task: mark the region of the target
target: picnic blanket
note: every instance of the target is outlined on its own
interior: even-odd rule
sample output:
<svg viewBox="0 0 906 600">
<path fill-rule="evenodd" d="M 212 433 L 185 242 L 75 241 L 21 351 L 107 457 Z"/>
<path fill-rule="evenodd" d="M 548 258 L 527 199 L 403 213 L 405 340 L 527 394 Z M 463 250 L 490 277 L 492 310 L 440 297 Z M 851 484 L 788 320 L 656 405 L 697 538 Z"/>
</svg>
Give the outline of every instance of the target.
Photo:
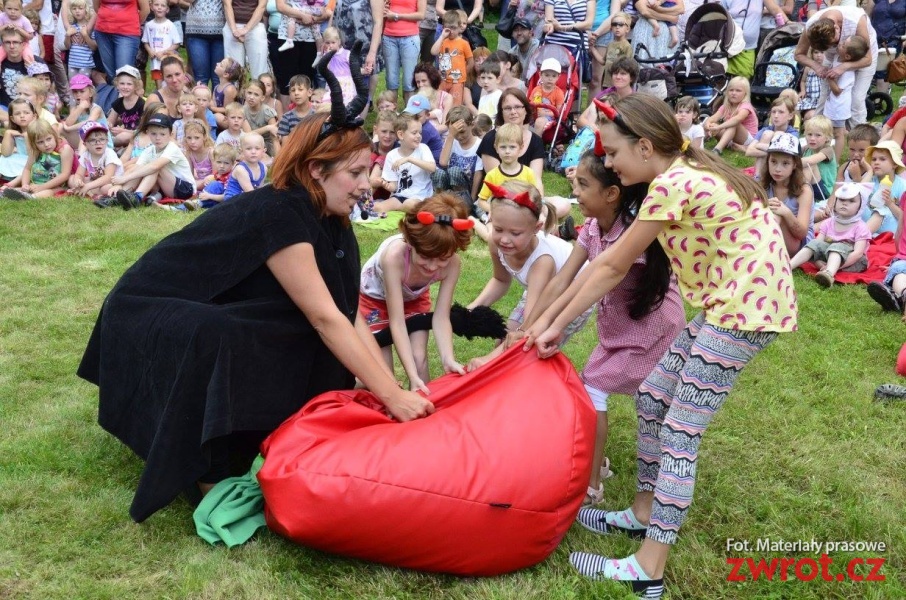
<svg viewBox="0 0 906 600">
<path fill-rule="evenodd" d="M 873 282 L 882 282 L 886 275 L 887 268 L 896 252 L 896 245 L 893 238 L 893 234 L 886 232 L 879 235 L 870 242 L 867 252 L 868 262 L 868 268 L 862 272 L 837 272 L 834 279 L 836 283 L 851 284 L 867 284 Z M 802 270 L 813 277 L 819 270 L 810 262 L 802 265 Z"/>
</svg>

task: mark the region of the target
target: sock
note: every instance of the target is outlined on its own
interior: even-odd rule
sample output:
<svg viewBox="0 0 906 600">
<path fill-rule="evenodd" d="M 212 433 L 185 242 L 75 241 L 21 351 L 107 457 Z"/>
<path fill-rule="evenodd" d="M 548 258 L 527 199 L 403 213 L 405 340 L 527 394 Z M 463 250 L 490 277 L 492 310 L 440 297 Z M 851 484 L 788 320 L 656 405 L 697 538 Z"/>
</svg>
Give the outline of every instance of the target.
<svg viewBox="0 0 906 600">
<path fill-rule="evenodd" d="M 136 191 L 134 192 L 133 192 L 135 197 L 140 201 L 144 198 L 144 194 L 140 192 Z"/>
<path fill-rule="evenodd" d="M 569 561 L 581 574 L 594 579 L 608 579 L 618 581 L 634 581 L 645 580 L 652 581 L 653 579 L 644 572 L 634 555 L 621 559 L 612 559 L 590 553 L 575 552 L 570 555 Z"/>
</svg>

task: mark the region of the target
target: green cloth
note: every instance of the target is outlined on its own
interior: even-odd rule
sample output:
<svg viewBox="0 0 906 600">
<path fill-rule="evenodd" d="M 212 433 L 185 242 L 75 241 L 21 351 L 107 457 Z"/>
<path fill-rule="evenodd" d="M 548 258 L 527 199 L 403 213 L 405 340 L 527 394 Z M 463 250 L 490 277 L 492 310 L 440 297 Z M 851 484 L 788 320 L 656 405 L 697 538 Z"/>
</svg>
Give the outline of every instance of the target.
<svg viewBox="0 0 906 600">
<path fill-rule="evenodd" d="M 754 74 L 754 70 L 756 54 L 754 50 L 745 50 L 739 54 L 729 58 L 728 63 L 727 71 L 730 75 L 743 77 L 747 79 L 751 80 Z"/>
<path fill-rule="evenodd" d="M 264 505 L 263 495 L 256 477 L 265 459 L 259 455 L 246 475 L 226 479 L 216 484 L 203 498 L 193 515 L 198 535 L 211 544 L 222 542 L 231 548 L 244 543 L 250 539 L 259 528 L 266 526 L 263 509 Z"/>
<path fill-rule="evenodd" d="M 390 211 L 385 218 L 373 218 L 362 221 L 356 221 L 355 224 L 365 228 L 383 231 L 398 231 L 399 222 L 403 219 L 406 213 L 399 211 Z"/>
</svg>

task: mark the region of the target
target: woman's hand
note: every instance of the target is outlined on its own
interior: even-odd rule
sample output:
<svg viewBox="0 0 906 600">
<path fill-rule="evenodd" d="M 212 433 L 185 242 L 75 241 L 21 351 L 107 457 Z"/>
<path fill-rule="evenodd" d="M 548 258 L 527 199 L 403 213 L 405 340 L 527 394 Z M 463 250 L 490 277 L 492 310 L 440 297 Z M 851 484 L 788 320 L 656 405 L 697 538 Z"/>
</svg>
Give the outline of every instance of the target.
<svg viewBox="0 0 906 600">
<path fill-rule="evenodd" d="M 555 31 L 555 27 L 556 21 L 552 19 L 546 21 L 541 30 L 546 34 L 550 34 Z"/>
<path fill-rule="evenodd" d="M 398 389 L 385 403 L 386 408 L 397 421 L 404 422 L 427 416 L 434 413 L 435 409 L 434 405 L 425 398 L 413 392 L 401 389 Z"/>
</svg>

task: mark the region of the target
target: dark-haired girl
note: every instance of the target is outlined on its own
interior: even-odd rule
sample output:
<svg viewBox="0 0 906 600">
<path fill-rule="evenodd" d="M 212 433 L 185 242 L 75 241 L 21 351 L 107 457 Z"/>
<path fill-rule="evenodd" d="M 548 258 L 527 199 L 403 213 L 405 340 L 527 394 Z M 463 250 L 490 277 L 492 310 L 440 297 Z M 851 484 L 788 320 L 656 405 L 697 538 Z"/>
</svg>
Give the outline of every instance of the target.
<svg viewBox="0 0 906 600">
<path fill-rule="evenodd" d="M 685 324 L 685 316 L 676 282 L 663 249 L 654 241 L 634 263 L 623 281 L 597 302 L 597 324 L 598 342 L 583 370 L 581 376 L 598 414 L 594 454 L 585 505 L 594 505 L 602 502 L 604 490 L 602 480 L 608 473 L 608 462 L 603 455 L 608 433 L 607 401 L 610 394 L 633 395 Z M 586 220 L 567 262 L 545 288 L 526 325 L 530 324 L 564 292 L 586 262 L 593 260 L 616 242 L 633 222 L 641 202 L 647 194 L 647 185 L 643 183 L 624 187 L 612 169 L 605 167 L 602 159 L 589 150 L 580 160 L 573 183 L 573 193 Z"/>
</svg>

